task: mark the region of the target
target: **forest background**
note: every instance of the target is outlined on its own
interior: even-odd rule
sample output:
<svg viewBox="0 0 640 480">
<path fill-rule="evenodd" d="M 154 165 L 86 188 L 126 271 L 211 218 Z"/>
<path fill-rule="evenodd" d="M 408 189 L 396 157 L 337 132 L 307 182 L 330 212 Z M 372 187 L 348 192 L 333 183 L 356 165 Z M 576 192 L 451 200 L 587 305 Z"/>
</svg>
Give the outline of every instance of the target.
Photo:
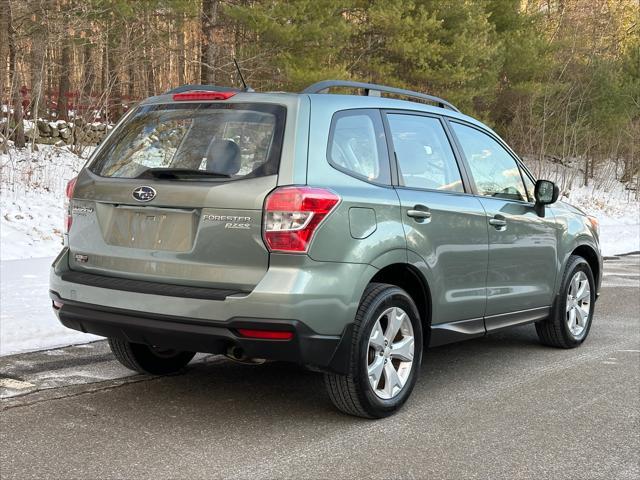
<svg viewBox="0 0 640 480">
<path fill-rule="evenodd" d="M 299 91 L 318 79 L 351 79 L 407 88 L 440 96 L 492 126 L 538 173 L 552 165 L 562 165 L 564 188 L 609 177 L 625 184 L 637 199 L 640 167 L 640 0 L 227 0 L 0 0 L 0 149 L 7 148 L 9 138 L 18 149 L 30 143 L 24 127 L 24 119 L 114 121 L 139 100 L 182 84 L 240 85 L 232 59 L 236 57 L 248 83 L 258 91 Z"/>
</svg>

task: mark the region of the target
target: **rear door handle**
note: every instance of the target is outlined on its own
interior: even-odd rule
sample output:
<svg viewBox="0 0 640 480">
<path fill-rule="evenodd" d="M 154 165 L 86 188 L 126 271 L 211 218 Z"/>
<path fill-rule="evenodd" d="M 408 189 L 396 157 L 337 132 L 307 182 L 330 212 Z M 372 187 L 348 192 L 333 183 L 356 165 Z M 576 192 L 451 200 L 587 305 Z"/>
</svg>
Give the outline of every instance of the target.
<svg viewBox="0 0 640 480">
<path fill-rule="evenodd" d="M 415 205 L 413 209 L 408 209 L 407 214 L 408 216 L 417 219 L 426 219 L 431 218 L 431 213 L 427 207 L 423 205 Z"/>
<path fill-rule="evenodd" d="M 507 221 L 504 217 L 500 215 L 497 215 L 490 219 L 489 220 L 489 224 L 497 228 L 504 227 L 507 225 Z"/>
</svg>

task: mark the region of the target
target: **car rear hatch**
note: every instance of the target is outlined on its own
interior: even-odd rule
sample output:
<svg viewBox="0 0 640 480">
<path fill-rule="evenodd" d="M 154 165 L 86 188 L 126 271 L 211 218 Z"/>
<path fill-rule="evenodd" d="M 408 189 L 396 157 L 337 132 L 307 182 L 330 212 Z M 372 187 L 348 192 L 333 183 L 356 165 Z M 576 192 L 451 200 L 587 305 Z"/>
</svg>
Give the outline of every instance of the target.
<svg viewBox="0 0 640 480">
<path fill-rule="evenodd" d="M 142 105 L 129 115 L 107 139 L 78 178 L 71 202 L 72 221 L 69 232 L 70 266 L 72 271 L 81 272 L 89 284 L 102 276 L 107 277 L 104 285 L 113 285 L 113 277 L 126 279 L 137 288 L 145 282 L 225 289 L 232 291 L 250 291 L 268 269 L 269 255 L 261 236 L 263 202 L 267 194 L 276 187 L 285 134 L 287 107 L 278 103 L 224 101 L 175 101 Z"/>
</svg>

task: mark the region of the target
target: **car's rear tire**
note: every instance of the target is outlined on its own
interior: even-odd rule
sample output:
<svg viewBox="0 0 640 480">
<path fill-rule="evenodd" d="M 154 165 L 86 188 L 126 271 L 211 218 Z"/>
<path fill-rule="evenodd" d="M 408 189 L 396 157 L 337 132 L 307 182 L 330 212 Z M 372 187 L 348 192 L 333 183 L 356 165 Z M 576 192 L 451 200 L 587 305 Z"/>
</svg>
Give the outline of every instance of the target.
<svg viewBox="0 0 640 480">
<path fill-rule="evenodd" d="M 391 415 L 401 408 L 411 393 L 418 377 L 422 356 L 422 326 L 419 313 L 411 297 L 402 289 L 393 285 L 377 283 L 372 283 L 366 289 L 359 306 L 354 322 L 352 343 L 348 373 L 344 375 L 325 373 L 325 383 L 329 396 L 336 407 L 344 413 L 365 418 L 381 418 Z"/>
<path fill-rule="evenodd" d="M 583 343 L 587 337 L 591 327 L 594 310 L 596 289 L 593 274 L 589 264 L 583 257 L 572 255 L 569 259 L 563 275 L 560 291 L 549 318 L 536 323 L 535 327 L 541 343 L 550 346 L 561 348 L 574 348 Z"/>
<path fill-rule="evenodd" d="M 185 367 L 194 356 L 195 352 L 189 352 L 159 348 L 130 342 L 115 338 L 109 338 L 108 340 L 112 352 L 118 361 L 127 368 L 143 374 L 162 375 L 174 373 L 179 371 Z"/>
</svg>

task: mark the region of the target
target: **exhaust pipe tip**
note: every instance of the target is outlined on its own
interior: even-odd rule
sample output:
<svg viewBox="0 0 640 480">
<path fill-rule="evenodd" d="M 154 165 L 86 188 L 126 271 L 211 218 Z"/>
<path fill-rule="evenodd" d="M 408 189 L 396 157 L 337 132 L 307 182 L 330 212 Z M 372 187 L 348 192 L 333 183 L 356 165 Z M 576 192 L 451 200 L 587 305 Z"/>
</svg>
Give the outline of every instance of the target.
<svg viewBox="0 0 640 480">
<path fill-rule="evenodd" d="M 253 358 L 246 356 L 243 349 L 237 345 L 230 345 L 227 349 L 225 356 L 230 359 L 238 363 L 256 365 L 262 364 L 266 362 L 266 359 Z"/>
<path fill-rule="evenodd" d="M 244 354 L 244 350 L 240 347 L 236 345 L 230 345 L 232 346 L 228 347 L 226 355 L 231 358 L 237 360 L 242 360 L 246 358 Z"/>
</svg>

